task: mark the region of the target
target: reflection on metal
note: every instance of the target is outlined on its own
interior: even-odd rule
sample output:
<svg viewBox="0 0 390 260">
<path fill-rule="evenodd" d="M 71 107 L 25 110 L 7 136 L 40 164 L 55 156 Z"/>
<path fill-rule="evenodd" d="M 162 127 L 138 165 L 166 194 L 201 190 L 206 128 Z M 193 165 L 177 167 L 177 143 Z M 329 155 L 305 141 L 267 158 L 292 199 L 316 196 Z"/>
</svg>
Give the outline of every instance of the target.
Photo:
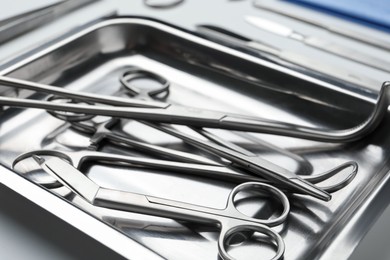
<svg viewBox="0 0 390 260">
<path fill-rule="evenodd" d="M 346 45 L 342 45 L 335 42 L 328 41 L 322 38 L 318 38 L 313 36 L 308 36 L 295 31 L 292 29 L 286 26 L 267 19 L 262 18 L 253 16 L 246 16 L 245 19 L 247 22 L 263 30 L 285 37 L 299 41 L 307 45 L 327 52 L 377 69 L 387 72 L 390 72 L 390 64 L 387 60 L 364 53 L 356 49 L 351 48 Z"/>
<path fill-rule="evenodd" d="M 171 8 L 177 6 L 185 1 L 183 0 L 143 0 L 144 4 L 149 7 L 154 8 L 160 9 Z"/>
<path fill-rule="evenodd" d="M 258 113 L 273 118 L 282 119 L 291 123 L 329 129 L 342 129 L 351 127 L 366 117 L 373 107 L 375 94 L 352 88 L 330 84 L 211 42 L 188 33 L 150 20 L 135 18 L 119 18 L 100 23 L 81 30 L 70 37 L 59 39 L 55 45 L 38 49 L 11 63 L 1 71 L 0 75 L 109 95 L 116 92 L 121 86 L 117 78 L 132 65 L 157 72 L 172 82 L 169 102 L 251 115 Z M 368 225 L 351 225 L 347 223 L 370 223 L 379 211 L 368 206 L 382 207 L 387 202 L 379 201 L 375 196 L 388 178 L 390 137 L 387 130 L 390 126 L 389 117 L 386 113 L 374 133 L 356 142 L 342 144 L 327 144 L 299 139 L 259 134 L 261 138 L 277 146 L 303 155 L 313 167 L 313 173 L 321 172 L 347 161 L 356 161 L 359 165 L 359 173 L 349 185 L 332 194 L 333 199 L 327 203 L 297 194 L 288 195 L 292 206 L 289 216 L 283 226 L 274 228 L 282 237 L 286 245 L 285 260 L 325 258 L 333 260 L 335 256 L 346 259 L 358 241 L 368 229 Z M 217 233 L 201 231 L 199 225 L 184 225 L 173 220 L 96 207 L 77 196 L 68 195 L 64 200 L 84 209 L 95 218 L 87 217 L 82 210 L 77 214 L 62 200 L 23 178 L 14 172 L 2 168 L 1 179 L 3 183 L 94 237 L 117 252 L 131 259 L 146 255 L 153 259 L 185 259 L 190 251 L 195 259 L 215 259 L 217 255 Z M 140 168 L 125 169 L 108 165 L 93 165 L 85 170 L 85 174 L 93 181 L 103 187 L 167 198 L 215 208 L 222 208 L 234 184 L 228 182 L 194 177 L 186 177 L 164 170 L 162 174 Z M 13 159 L 23 152 L 44 149 L 65 149 L 64 145 L 54 138 L 44 139 L 65 123 L 43 111 L 7 108 L 1 113 L 0 163 L 11 169 Z M 166 226 L 166 222 L 188 229 L 180 234 L 180 239 L 174 238 L 173 230 L 168 239 L 163 233 L 154 232 L 152 237 L 147 231 L 115 227 L 122 232 L 109 232 L 107 225 L 97 222 L 96 218 L 104 221 L 104 216 L 133 220 L 136 224 L 145 221 L 151 224 Z M 152 135 L 151 142 L 191 153 L 200 154 L 197 150 L 167 135 L 140 125 L 133 135 L 140 139 Z M 264 255 L 269 252 L 263 248 L 253 247 L 253 251 L 245 250 L 231 252 L 237 259 L 252 259 L 254 255 Z M 224 69 L 201 60 L 201 65 L 192 62 L 184 57 L 201 57 L 223 65 Z M 113 45 L 124 46 L 113 53 L 101 51 Z M 111 153 L 116 150 L 109 144 L 104 144 L 100 151 Z M 82 63 L 74 59 L 75 54 L 82 53 Z M 70 194 L 67 188 L 59 187 L 57 191 Z M 85 219 L 91 220 L 95 226 L 86 226 Z M 21 91 L 21 97 L 29 96 L 31 92 Z M 307 224 L 308 217 L 314 225 L 314 229 Z M 258 80 L 249 82 L 243 75 Z M 69 130 L 61 133 L 67 139 Z M 229 75 L 228 71 L 237 71 L 235 75 Z M 220 138 L 231 139 L 221 133 Z M 27 165 L 26 170 L 37 169 Z M 140 251 L 138 246 L 143 245 L 144 251 Z M 372 144 L 376 149 L 367 149 Z M 44 205 L 49 200 L 54 204 Z M 66 148 L 72 151 L 77 148 Z"/>
<path fill-rule="evenodd" d="M 258 1 L 254 1 L 254 6 L 259 8 L 279 14 L 308 24 L 319 28 L 324 29 L 332 33 L 336 34 L 356 40 L 385 50 L 390 51 L 390 41 L 376 37 L 372 34 L 365 34 L 363 30 L 356 30 L 349 28 L 344 27 L 342 24 L 332 25 L 322 21 L 315 19 L 310 18 L 305 15 L 294 12 L 290 9 L 285 7 L 276 7 L 272 5 L 272 1 L 256 0 Z"/>
<path fill-rule="evenodd" d="M 246 232 L 258 232 L 266 236 L 276 244 L 276 253 L 271 260 L 278 260 L 283 258 L 285 248 L 283 240 L 277 232 L 273 231 L 270 227 L 279 225 L 286 221 L 290 209 L 290 205 L 288 200 L 284 193 L 272 186 L 256 182 L 249 182 L 236 186 L 231 192 L 227 200 L 226 206 L 223 210 L 199 206 L 181 202 L 141 194 L 102 188 L 92 181 L 82 173 L 63 160 L 58 158 L 54 158 L 47 160 L 33 154 L 33 157 L 42 168 L 51 175 L 55 177 L 68 188 L 85 199 L 92 204 L 101 207 L 140 213 L 150 215 L 159 216 L 188 221 L 202 223 L 208 225 L 213 224 L 217 226 L 221 229 L 220 235 L 218 241 L 218 247 L 219 255 L 225 260 L 231 260 L 235 259 L 226 251 L 229 246 L 229 239 L 237 235 L 241 235 Z M 235 203 L 235 197 L 240 192 L 250 192 L 248 191 L 264 193 L 280 201 L 283 208 L 282 212 L 278 217 L 270 219 L 263 219 L 246 216 L 237 209 Z"/>
</svg>

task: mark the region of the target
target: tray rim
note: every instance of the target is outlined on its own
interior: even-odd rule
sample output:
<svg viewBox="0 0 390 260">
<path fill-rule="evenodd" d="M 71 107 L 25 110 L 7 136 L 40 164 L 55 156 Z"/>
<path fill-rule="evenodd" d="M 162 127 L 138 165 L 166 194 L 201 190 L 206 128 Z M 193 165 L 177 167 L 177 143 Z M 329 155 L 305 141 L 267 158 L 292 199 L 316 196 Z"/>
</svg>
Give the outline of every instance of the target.
<svg viewBox="0 0 390 260">
<path fill-rule="evenodd" d="M 74 29 L 69 32 L 33 49 L 20 54 L 4 64 L 0 65 L 0 76 L 7 75 L 18 68 L 75 40 L 89 33 L 107 26 L 130 23 L 149 26 L 187 39 L 205 46 L 225 53 L 278 71 L 326 88 L 332 91 L 345 94 L 352 97 L 374 104 L 376 100 L 377 92 L 357 86 L 353 84 L 339 86 L 305 74 L 271 62 L 240 51 L 205 38 L 191 31 L 163 21 L 149 17 L 141 16 L 117 16 L 114 18 L 109 17 L 96 21 L 92 22 Z"/>
<path fill-rule="evenodd" d="M 140 244 L 124 234 L 69 203 L 64 199 L 47 191 L 24 177 L 0 165 L 0 182 L 44 209 L 83 232 L 92 238 L 100 242 L 114 251 L 128 258 L 136 258 L 140 256 L 138 253 L 133 255 L 134 249 L 142 251 L 142 259 L 163 259 L 163 258 L 143 245 Z M 0 75 L 6 75 L 30 62 L 79 38 L 88 33 L 109 25 L 135 22 L 183 35 L 194 41 L 202 44 L 208 47 L 220 50 L 234 56 L 244 58 L 250 61 L 264 65 L 282 72 L 298 76 L 315 84 L 318 84 L 334 91 L 345 93 L 371 103 L 375 102 L 374 98 L 363 91 L 359 92 L 359 88 L 355 89 L 345 89 L 340 87 L 303 74 L 230 48 L 195 35 L 189 31 L 167 23 L 151 18 L 136 16 L 122 16 L 124 17 L 108 18 L 102 21 L 94 22 L 73 30 L 58 38 L 20 55 L 5 64 L 0 66 Z M 46 206 L 47 200 L 54 201 L 71 212 L 99 226 L 96 230 L 86 227 L 84 221 L 75 220 L 71 214 L 61 215 L 56 207 L 52 205 Z M 371 202 L 377 197 L 381 190 L 390 179 L 389 170 L 386 175 L 377 183 L 381 185 L 368 194 L 365 203 Z M 121 247 L 120 243 L 112 243 L 114 237 L 116 242 L 120 241 L 126 243 L 133 242 L 130 250 L 125 250 L 128 245 Z M 99 235 L 100 228 L 107 230 L 110 235 Z M 120 239 L 118 235 L 123 236 Z"/>
</svg>

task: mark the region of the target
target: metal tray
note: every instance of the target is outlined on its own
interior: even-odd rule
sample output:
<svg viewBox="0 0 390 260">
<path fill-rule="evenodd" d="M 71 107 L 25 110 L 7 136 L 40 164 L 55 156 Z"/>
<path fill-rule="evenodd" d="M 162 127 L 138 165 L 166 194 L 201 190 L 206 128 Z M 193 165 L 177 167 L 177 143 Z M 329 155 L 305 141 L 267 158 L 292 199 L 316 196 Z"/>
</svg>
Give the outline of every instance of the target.
<svg viewBox="0 0 390 260">
<path fill-rule="evenodd" d="M 23 55 L 1 68 L 0 74 L 75 89 L 107 94 L 113 94 L 119 87 L 118 76 L 130 66 L 137 66 L 165 76 L 172 84 L 168 101 L 205 108 L 260 116 L 305 125 L 334 128 L 347 128 L 360 122 L 370 113 L 377 94 L 354 86 L 328 83 L 216 44 L 181 29 L 150 19 L 138 17 L 119 17 L 88 26 Z M 218 259 L 216 239 L 219 231 L 208 230 L 198 226 L 167 219 L 92 207 L 76 196 L 61 197 L 35 184 L 33 175 L 19 174 L 10 170 L 13 159 L 21 153 L 35 149 L 60 147 L 64 144 L 78 146 L 85 144 L 88 138 L 77 135 L 67 128 L 63 121 L 53 118 L 44 111 L 30 109 L 24 110 L 7 108 L 3 111 L 0 118 L 0 162 L 4 167 L 0 168 L 0 182 L 14 190 L 127 258 L 136 259 Z M 251 147 L 268 159 L 295 171 L 298 166 L 282 153 L 270 152 L 261 145 L 263 140 L 302 156 L 313 166 L 305 174 L 319 173 L 346 161 L 355 160 L 360 165 L 356 179 L 344 189 L 333 194 L 333 199 L 328 203 L 301 196 L 291 196 L 292 209 L 288 221 L 280 230 L 286 245 L 285 259 L 343 259 L 348 257 L 371 223 L 388 202 L 379 200 L 380 190 L 389 178 L 389 150 L 390 138 L 386 130 L 390 123 L 387 117 L 374 133 L 358 142 L 347 144 L 331 144 L 270 135 L 245 133 L 245 138 L 223 131 L 217 132 L 223 137 Z M 226 182 L 194 177 L 183 177 L 168 172 L 97 165 L 91 165 L 86 171 L 89 177 L 102 186 L 115 189 L 128 190 L 213 207 L 223 207 L 228 193 L 234 185 Z M 167 135 L 153 131 L 135 122 L 129 122 L 124 129 L 140 138 L 157 144 L 197 153 L 198 151 Z M 266 258 L 272 255 L 272 248 L 264 247 L 233 249 L 232 253 L 239 259 L 253 259 L 254 254 Z M 26 97 L 32 94 L 27 91 L 17 92 L 5 87 L 0 87 L 0 94 Z M 32 166 L 26 162 L 20 171 Z M 108 145 L 103 148 L 110 152 L 113 148 Z M 250 210 L 254 204 L 242 205 Z M 32 98 L 44 98 L 38 94 Z"/>
</svg>

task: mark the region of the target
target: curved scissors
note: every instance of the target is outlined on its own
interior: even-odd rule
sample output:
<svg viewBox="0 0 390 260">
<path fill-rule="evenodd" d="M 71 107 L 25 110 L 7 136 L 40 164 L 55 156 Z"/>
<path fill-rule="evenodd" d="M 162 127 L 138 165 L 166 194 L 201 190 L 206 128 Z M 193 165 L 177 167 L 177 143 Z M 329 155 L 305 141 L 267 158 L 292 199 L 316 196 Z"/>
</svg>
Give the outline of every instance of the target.
<svg viewBox="0 0 390 260">
<path fill-rule="evenodd" d="M 205 151 L 219 156 L 226 159 L 257 175 L 268 179 L 275 183 L 284 185 L 293 191 L 299 191 L 299 193 L 307 194 L 319 199 L 327 201 L 331 199 L 331 195 L 327 192 L 314 185 L 295 173 L 275 164 L 247 151 L 241 147 L 238 149 L 230 143 L 224 142 L 221 144 L 214 142 L 210 142 L 202 140 L 189 134 L 184 133 L 173 128 L 172 126 L 164 124 L 155 124 L 147 122 L 143 123 L 181 139 L 185 142 Z M 194 131 L 204 135 L 211 140 L 218 140 L 207 132 L 206 130 L 199 128 L 193 128 Z M 356 171 L 357 169 L 357 164 L 352 162 Z M 352 180 L 356 172 L 355 172 L 350 180 Z"/>
<path fill-rule="evenodd" d="M 132 145 L 134 142 L 142 151 L 154 152 L 158 154 L 185 162 L 199 164 L 204 164 L 216 166 L 223 166 L 211 160 L 206 160 L 206 158 L 170 149 L 131 140 L 124 136 L 117 135 L 107 128 L 111 126 L 111 121 L 116 119 L 111 119 L 106 122 L 99 123 L 94 127 L 83 124 L 78 122 L 71 125 L 81 132 L 94 133 L 90 140 L 92 144 L 97 144 L 104 138 L 121 143 Z M 358 170 L 358 166 L 356 162 L 352 161 L 348 161 L 329 170 L 320 174 L 306 175 L 300 175 L 301 178 L 314 184 L 322 182 L 334 176 L 347 168 L 351 168 L 350 172 L 345 177 L 335 184 L 323 187 L 319 187 L 323 190 L 330 193 L 338 191 L 350 183 L 356 175 Z M 217 175 L 214 175 L 214 171 L 210 168 L 210 172 L 204 177 L 209 177 L 236 182 L 259 181 L 275 185 L 279 185 L 268 180 L 256 176 L 252 176 L 247 174 L 243 174 L 239 171 L 229 168 L 225 176 L 221 176 L 219 170 Z M 254 157 L 258 156 L 243 148 L 221 139 L 204 129 L 202 133 L 207 138 L 218 143 L 248 156 Z M 21 155 L 20 158 L 26 158 L 25 156 Z M 75 161 L 79 161 L 82 159 L 78 159 Z"/>
<path fill-rule="evenodd" d="M 276 188 L 270 185 L 257 182 L 251 182 L 240 184 L 233 189 L 228 197 L 225 209 L 217 209 L 190 204 L 142 194 L 109 189 L 103 188 L 99 186 L 78 170 L 63 160 L 57 158 L 53 158 L 47 160 L 35 155 L 33 157 L 41 167 L 45 171 L 58 179 L 61 183 L 93 205 L 101 207 L 133 212 L 195 222 L 208 225 L 213 224 L 219 227 L 221 231 L 218 241 L 218 248 L 220 256 L 225 260 L 235 259 L 226 251 L 229 245 L 229 241 L 234 235 L 249 231 L 254 232 L 258 232 L 267 236 L 277 247 L 276 253 L 272 260 L 282 259 L 285 250 L 285 246 L 281 236 L 270 228 L 270 227 L 282 224 L 286 219 L 290 210 L 290 204 L 285 194 Z M 283 211 L 278 217 L 270 219 L 259 219 L 245 215 L 238 210 L 235 205 L 235 196 L 242 191 L 254 191 L 264 193 L 278 199 L 281 203 L 283 207 Z"/>
<path fill-rule="evenodd" d="M 24 153 L 15 158 L 12 165 L 12 169 L 20 162 L 35 155 L 42 156 L 53 156 L 68 161 L 74 168 L 81 169 L 84 164 L 93 161 L 97 161 L 105 163 L 115 164 L 125 166 L 138 166 L 160 170 L 174 171 L 180 174 L 187 174 L 201 176 L 208 178 L 236 183 L 250 182 L 252 181 L 265 183 L 278 186 L 279 184 L 262 178 L 244 173 L 236 169 L 219 165 L 208 165 L 196 163 L 190 163 L 169 161 L 163 160 L 130 156 L 89 150 L 81 151 L 70 151 L 48 150 L 36 150 Z M 354 162 L 347 162 L 321 174 L 306 176 L 300 176 L 304 179 L 312 183 L 318 183 L 328 179 L 345 169 L 351 167 L 351 170 L 347 177 L 332 185 L 320 188 L 328 192 L 334 192 L 346 186 L 355 177 L 357 170 L 357 164 Z M 48 188 L 56 188 L 60 186 L 58 182 L 54 179 L 48 178 L 46 176 L 42 177 L 35 176 L 34 181 Z M 280 187 L 288 191 L 290 190 L 285 187 Z M 293 191 L 299 194 L 299 191 Z"/>
<path fill-rule="evenodd" d="M 0 97 L 0 105 L 20 107 L 37 108 L 52 111 L 61 111 L 126 118 L 164 123 L 182 124 L 197 127 L 205 127 L 273 134 L 293 137 L 326 142 L 349 142 L 357 140 L 371 133 L 379 124 L 387 113 L 387 109 L 390 103 L 390 82 L 384 82 L 379 93 L 378 98 L 373 111 L 365 121 L 351 128 L 338 130 L 322 128 L 316 128 L 293 124 L 251 116 L 239 115 L 192 107 L 161 102 L 130 99 L 74 91 L 18 79 L 0 76 L 0 84 L 22 89 L 26 89 L 59 95 L 78 100 L 84 100 L 98 103 L 111 105 L 112 106 L 65 104 L 58 104 L 47 101 L 25 99 L 6 97 Z"/>
<path fill-rule="evenodd" d="M 255 158 L 260 162 L 257 164 L 249 163 L 250 167 L 246 167 L 251 171 L 255 170 L 255 173 L 260 175 L 262 177 L 271 177 L 271 179 L 279 181 L 289 187 L 299 191 L 300 192 L 308 194 L 323 200 L 330 200 L 331 196 L 330 194 L 314 185 L 302 179 L 295 174 L 275 165 L 273 165 L 266 161 L 252 154 L 247 157 Z M 132 69 L 125 73 L 124 73 L 120 80 L 123 86 L 127 89 L 129 94 L 138 99 L 149 99 L 164 91 L 169 90 L 169 84 L 167 80 L 154 73 L 142 70 Z M 131 80 L 135 79 L 140 77 L 155 78 L 163 87 L 154 92 L 141 92 L 133 89 L 130 84 Z M 234 156 L 233 163 L 239 161 L 238 165 L 243 162 L 247 165 L 248 160 Z M 224 158 L 231 159 L 231 156 L 226 157 L 226 153 L 221 153 L 219 148 L 217 155 L 222 156 Z M 240 147 L 235 146 L 233 150 L 239 153 L 243 153 Z M 228 144 L 225 141 L 224 145 L 231 149 L 233 144 Z M 200 129 L 200 133 L 209 133 L 204 130 Z M 156 128 L 170 134 L 166 129 L 162 129 Z M 243 156 L 246 156 L 249 151 L 245 151 Z M 205 136 L 212 140 L 213 140 L 212 136 Z M 180 138 L 178 135 L 172 134 L 175 136 Z M 200 145 L 204 148 L 208 146 Z M 199 141 L 195 144 L 199 145 Z M 207 148 L 214 148 L 210 146 Z"/>
</svg>

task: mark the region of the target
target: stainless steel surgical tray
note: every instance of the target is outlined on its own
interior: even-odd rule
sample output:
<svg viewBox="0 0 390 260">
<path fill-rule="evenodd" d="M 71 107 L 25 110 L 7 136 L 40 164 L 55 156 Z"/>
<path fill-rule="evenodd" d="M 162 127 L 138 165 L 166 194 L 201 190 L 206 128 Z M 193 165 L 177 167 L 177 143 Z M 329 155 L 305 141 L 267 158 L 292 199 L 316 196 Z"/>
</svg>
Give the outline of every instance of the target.
<svg viewBox="0 0 390 260">
<path fill-rule="evenodd" d="M 169 101 L 205 108 L 258 116 L 311 126 L 318 126 L 339 129 L 350 127 L 364 120 L 371 111 L 377 94 L 356 86 L 316 79 L 206 40 L 179 28 L 146 18 L 134 17 L 121 17 L 89 25 L 23 55 L 0 68 L 0 74 L 58 86 L 106 94 L 112 94 L 119 84 L 117 76 L 131 66 L 137 66 L 165 76 L 172 83 Z M 20 153 L 35 149 L 61 147 L 63 143 L 79 145 L 87 140 L 67 130 L 63 122 L 52 117 L 44 111 L 30 109 L 26 110 L 6 108 L 0 115 L 0 182 L 124 256 L 133 259 L 218 259 L 215 232 L 172 220 L 90 207 L 78 197 L 63 199 L 35 184 L 32 176 L 18 174 L 10 169 L 13 159 Z M 330 203 L 303 197 L 291 197 L 292 210 L 288 222 L 280 232 L 286 244 L 285 259 L 343 259 L 349 256 L 372 222 L 389 202 L 381 200 L 380 193 L 389 178 L 389 152 L 390 138 L 387 132 L 390 122 L 387 116 L 377 130 L 362 140 L 348 144 L 332 144 L 261 134 L 246 134 L 252 140 L 264 140 L 300 155 L 309 161 L 313 167 L 306 174 L 325 171 L 345 161 L 354 160 L 360 165 L 358 175 L 350 185 L 334 194 Z M 118 189 L 135 191 L 212 207 L 223 207 L 224 201 L 233 184 L 193 177 L 183 178 L 175 174 L 139 169 L 114 168 L 102 165 L 94 165 L 87 169 L 89 177 L 102 186 Z M 151 131 L 134 122 L 126 125 L 126 130 L 140 138 L 158 144 L 194 152 L 198 151 L 169 136 Z M 282 154 L 271 153 L 259 146 L 251 148 L 274 162 L 294 170 L 296 165 Z M 233 252 L 238 258 L 253 259 L 253 255 L 270 253 L 268 248 L 251 249 Z M 0 87 L 0 95 L 31 96 L 31 92 L 18 92 L 6 87 Z M 221 131 L 221 135 L 236 140 L 234 135 Z M 43 98 L 39 94 L 31 98 Z M 245 139 L 237 139 L 245 144 Z"/>
</svg>

